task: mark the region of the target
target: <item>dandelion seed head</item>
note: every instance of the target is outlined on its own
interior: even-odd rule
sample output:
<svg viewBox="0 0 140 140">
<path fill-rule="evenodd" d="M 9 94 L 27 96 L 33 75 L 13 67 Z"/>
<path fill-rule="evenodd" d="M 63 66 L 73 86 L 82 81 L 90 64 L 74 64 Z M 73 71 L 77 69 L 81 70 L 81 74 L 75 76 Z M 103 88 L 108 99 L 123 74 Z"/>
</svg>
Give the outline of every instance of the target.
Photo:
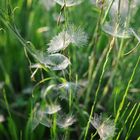
<svg viewBox="0 0 140 140">
<path fill-rule="evenodd" d="M 45 115 L 41 118 L 40 123 L 41 124 L 49 128 L 52 126 L 52 120 L 51 120 Z"/>
<path fill-rule="evenodd" d="M 73 82 L 64 82 L 66 83 L 59 84 L 57 87 L 58 90 L 60 90 L 59 93 L 59 99 L 60 97 L 63 101 L 63 99 L 68 100 L 70 92 L 71 94 L 72 92 L 72 96 L 75 97 L 76 97 L 78 92 L 77 91 L 82 87 L 78 84 Z"/>
<path fill-rule="evenodd" d="M 68 7 L 75 6 L 80 4 L 84 1 L 82 0 L 55 0 L 55 2 L 62 6 L 66 5 L 64 6 Z"/>
<path fill-rule="evenodd" d="M 116 130 L 113 120 L 111 120 L 108 118 L 104 119 L 101 115 L 99 116 L 96 114 L 95 114 L 93 119 L 91 120 L 91 124 L 94 126 L 97 131 L 99 135 L 102 140 L 107 140 L 111 138 L 115 135 L 115 130 Z"/>
<path fill-rule="evenodd" d="M 52 126 L 52 121 L 48 118 L 49 117 L 45 114 L 49 112 L 46 112 L 50 110 L 45 110 L 45 108 L 41 108 L 39 104 L 36 104 L 36 105 L 33 110 L 33 116 L 31 120 L 32 131 L 40 124 L 41 124 L 49 128 L 50 127 Z M 53 113 L 55 112 L 50 112 Z"/>
<path fill-rule="evenodd" d="M 102 122 L 101 123 L 102 119 L 102 118 L 101 114 L 99 117 L 98 114 L 94 114 L 94 118 L 92 119 L 91 123 L 96 129 L 100 127 L 98 126 L 100 126 Z"/>
<path fill-rule="evenodd" d="M 65 31 L 63 31 L 61 32 L 56 36 L 52 39 L 48 45 L 49 45 L 48 52 L 49 53 L 55 53 L 60 51 L 61 50 L 66 48 L 66 46 L 67 48 L 70 43 L 70 38 L 69 34 Z"/>
<path fill-rule="evenodd" d="M 126 20 L 126 19 L 128 15 L 129 5 L 129 1 L 127 0 L 121 0 L 120 7 L 120 12 L 119 10 L 120 14 L 122 20 Z M 119 0 L 115 0 L 113 3 L 109 13 L 110 13 L 111 17 L 113 18 L 117 16 L 119 4 Z M 112 0 L 108 0 L 107 3 L 108 1 L 108 6 L 110 4 Z"/>
<path fill-rule="evenodd" d="M 47 114 L 52 114 L 56 113 L 61 110 L 61 106 L 60 105 L 56 105 L 55 104 L 51 105 L 48 105 L 45 112 Z"/>
<path fill-rule="evenodd" d="M 33 132 L 39 124 L 40 123 L 34 116 L 31 122 L 31 128 Z"/>
<path fill-rule="evenodd" d="M 108 140 L 108 139 L 113 137 L 115 134 L 115 124 L 114 126 L 113 122 L 114 121 L 108 120 L 104 122 L 103 122 L 99 128 L 97 129 L 99 130 L 97 130 L 100 136 L 103 140 Z"/>
<path fill-rule="evenodd" d="M 59 119 L 57 122 L 58 126 L 62 128 L 66 128 L 70 126 L 76 121 L 72 115 L 68 116 L 65 116 L 67 117 L 62 119 L 62 117 L 60 121 Z"/>
<path fill-rule="evenodd" d="M 58 88 L 61 89 L 63 88 L 67 90 L 72 90 L 70 89 L 74 90 L 78 88 L 78 85 L 76 83 L 72 82 L 66 82 L 64 83 L 59 85 Z"/>
<path fill-rule="evenodd" d="M 69 25 L 67 29 L 64 31 L 60 32 L 57 36 L 53 37 L 53 38 L 48 45 L 49 45 L 49 48 L 47 49 L 48 53 L 55 53 L 61 51 L 59 50 L 64 50 L 66 48 L 71 44 L 69 43 L 73 44 L 78 47 L 81 47 L 86 45 L 88 41 L 88 37 L 86 33 L 80 28 L 76 28 L 72 25 Z"/>
<path fill-rule="evenodd" d="M 86 45 L 88 41 L 88 37 L 87 34 L 82 30 L 84 29 L 79 28 L 81 27 L 77 28 L 76 28 L 72 25 L 70 25 L 67 30 L 68 33 L 70 37 L 71 43 L 78 47 L 81 47 Z"/>
</svg>

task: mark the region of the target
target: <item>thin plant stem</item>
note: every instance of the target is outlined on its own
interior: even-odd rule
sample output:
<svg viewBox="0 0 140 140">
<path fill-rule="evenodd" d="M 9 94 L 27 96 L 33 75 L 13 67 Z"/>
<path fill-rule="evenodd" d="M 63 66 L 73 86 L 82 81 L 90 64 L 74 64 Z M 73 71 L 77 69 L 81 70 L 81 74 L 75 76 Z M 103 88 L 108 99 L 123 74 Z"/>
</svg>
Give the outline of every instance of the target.
<svg viewBox="0 0 140 140">
<path fill-rule="evenodd" d="M 134 68 L 130 78 L 127 85 L 126 89 L 121 102 L 118 109 L 115 119 L 115 124 L 116 124 L 119 118 L 124 105 L 126 98 L 128 94 L 129 89 L 135 75 L 136 71 L 137 68 L 140 62 L 140 56 L 139 56 Z"/>
<path fill-rule="evenodd" d="M 102 72 L 100 77 L 99 82 L 97 89 L 95 93 L 95 98 L 91 109 L 89 118 L 86 128 L 84 138 L 84 140 L 86 140 L 87 136 L 90 123 L 93 113 L 94 113 L 97 101 L 99 92 L 102 82 L 102 81 L 105 71 L 109 58 L 109 56 L 114 45 L 115 40 L 114 36 L 112 40 L 113 41 L 111 41 L 109 49 L 106 56 L 105 63 L 104 61 Z"/>
</svg>

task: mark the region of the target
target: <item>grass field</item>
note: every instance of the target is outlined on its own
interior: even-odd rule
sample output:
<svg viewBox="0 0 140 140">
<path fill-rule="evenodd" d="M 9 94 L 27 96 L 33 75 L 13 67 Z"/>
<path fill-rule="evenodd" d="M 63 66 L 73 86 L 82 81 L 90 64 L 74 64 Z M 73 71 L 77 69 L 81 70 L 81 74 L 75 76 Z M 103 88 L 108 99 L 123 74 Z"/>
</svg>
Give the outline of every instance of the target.
<svg viewBox="0 0 140 140">
<path fill-rule="evenodd" d="M 140 140 L 140 47 L 140 4 L 139 0 L 0 0 L 0 140 L 100 140 Z"/>
</svg>

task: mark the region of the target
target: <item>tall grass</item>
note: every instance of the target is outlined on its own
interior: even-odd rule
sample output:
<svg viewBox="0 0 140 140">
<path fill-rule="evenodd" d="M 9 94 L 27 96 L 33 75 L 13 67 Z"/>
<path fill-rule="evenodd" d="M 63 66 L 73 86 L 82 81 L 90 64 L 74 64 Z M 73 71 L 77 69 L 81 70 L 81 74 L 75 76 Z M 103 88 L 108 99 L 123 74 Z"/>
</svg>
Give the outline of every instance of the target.
<svg viewBox="0 0 140 140">
<path fill-rule="evenodd" d="M 98 139 L 107 140 L 123 140 L 139 140 L 140 136 L 139 132 L 140 126 L 139 127 L 140 120 L 139 69 L 140 62 L 139 49 L 140 38 L 139 35 L 139 1 L 124 0 L 90 0 L 86 1 L 80 0 L 75 1 L 65 0 L 27 0 L 23 1 L 15 0 L 1 0 L 0 5 L 0 109 L 0 139 L 13 140 L 43 140 L 47 139 L 54 140 L 62 139 L 67 140 L 94 140 Z"/>
</svg>

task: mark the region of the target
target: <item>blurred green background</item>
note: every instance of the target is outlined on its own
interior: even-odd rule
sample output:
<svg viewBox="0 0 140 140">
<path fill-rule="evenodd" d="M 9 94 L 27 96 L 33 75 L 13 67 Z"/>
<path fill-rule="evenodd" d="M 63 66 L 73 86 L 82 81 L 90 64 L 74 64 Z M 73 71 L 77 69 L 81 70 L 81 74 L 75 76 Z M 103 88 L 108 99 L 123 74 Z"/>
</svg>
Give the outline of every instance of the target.
<svg viewBox="0 0 140 140">
<path fill-rule="evenodd" d="M 40 82 L 42 73 L 45 78 L 49 77 L 53 79 L 42 84 L 48 86 L 53 83 L 60 83 L 51 77 L 62 77 L 62 72 L 54 72 L 50 70 L 47 72 L 41 70 L 34 76 L 35 80 L 31 79 L 31 74 L 29 62 L 25 53 L 24 48 L 13 33 L 8 29 L 6 27 L 0 19 L 0 95 L 0 115 L 4 115 L 4 121 L 0 122 L 0 140 L 31 140 L 43 140 L 50 139 L 50 129 L 40 125 L 33 132 L 29 132 L 28 128 L 29 123 L 28 122 L 34 100 L 32 96 L 32 90 L 36 83 Z M 73 106 L 77 105 L 75 100 L 78 100 L 78 106 L 73 108 L 72 112 L 76 115 L 77 123 L 70 130 L 70 139 L 83 139 L 83 133 L 89 116 L 91 107 L 93 102 L 96 89 L 97 88 L 103 65 L 105 58 L 104 56 L 97 72 L 96 69 L 100 59 L 103 55 L 103 52 L 109 44 L 112 37 L 103 31 L 100 24 L 96 35 L 96 29 L 101 13 L 99 8 L 85 0 L 82 4 L 74 7 L 67 8 L 68 19 L 69 23 L 83 28 L 88 35 L 88 44 L 80 49 L 71 45 L 64 54 L 67 54 L 71 61 L 71 65 L 66 74 L 65 80 L 70 82 L 70 80 L 75 82 L 77 76 L 78 82 L 82 81 L 84 85 L 84 89 L 80 93 L 78 98 L 74 99 Z M 62 7 L 57 4 L 49 10 L 47 10 L 42 2 L 37 0 L 11 0 L 10 5 L 12 9 L 12 15 L 19 32 L 24 39 L 33 43 L 37 50 L 47 50 L 49 41 L 62 30 L 64 22 L 58 27 L 57 22 L 54 18 L 54 14 L 59 15 L 61 8 Z M 117 69 L 113 74 L 113 72 L 116 61 L 121 40 L 116 38 L 115 46 L 110 54 L 99 93 L 99 97 L 100 101 L 96 108 L 96 112 L 102 112 L 109 116 L 115 117 L 116 113 L 114 105 L 114 100 L 116 100 L 116 107 L 117 109 L 122 98 L 125 90 L 135 65 L 140 54 L 139 47 L 134 51 L 128 55 L 123 55 L 135 47 L 138 41 L 133 35 L 130 39 L 124 39 L 122 55 L 119 61 Z M 139 64 L 134 77 L 133 81 L 130 86 L 129 91 L 123 110 L 124 110 L 129 102 L 130 106 L 118 124 L 117 128 L 117 132 L 124 126 L 123 132 L 121 134 L 120 140 L 124 140 L 128 128 L 131 122 L 124 123 L 134 104 L 138 104 L 140 101 L 140 64 Z M 84 104 L 87 91 L 89 84 L 85 85 L 88 80 L 90 80 L 89 73 L 91 59 L 93 59 L 92 72 L 95 72 L 95 79 L 91 86 L 89 101 L 86 107 Z M 139 8 L 133 18 L 131 17 L 130 27 L 137 31 L 137 34 L 140 34 L 140 18 L 139 14 L 140 10 Z M 132 140 L 136 140 L 140 135 L 140 119 L 136 125 L 129 139 Z M 7 12 L 6 0 L 0 0 L 0 9 Z M 37 100 L 41 102 L 38 96 L 42 90 L 40 86 L 35 92 L 37 95 Z M 58 139 L 63 139 L 63 130 L 58 130 Z M 87 139 L 90 139 L 90 134 L 96 131 L 91 126 Z M 67 111 L 67 102 L 61 103 L 63 109 Z M 36 61 L 28 53 L 31 63 Z M 109 83 L 110 76 L 114 75 Z M 138 109 L 137 117 L 139 115 L 140 109 Z M 129 119 L 132 120 L 134 113 L 132 115 Z M 91 43 L 94 39 L 94 44 Z"/>
</svg>

